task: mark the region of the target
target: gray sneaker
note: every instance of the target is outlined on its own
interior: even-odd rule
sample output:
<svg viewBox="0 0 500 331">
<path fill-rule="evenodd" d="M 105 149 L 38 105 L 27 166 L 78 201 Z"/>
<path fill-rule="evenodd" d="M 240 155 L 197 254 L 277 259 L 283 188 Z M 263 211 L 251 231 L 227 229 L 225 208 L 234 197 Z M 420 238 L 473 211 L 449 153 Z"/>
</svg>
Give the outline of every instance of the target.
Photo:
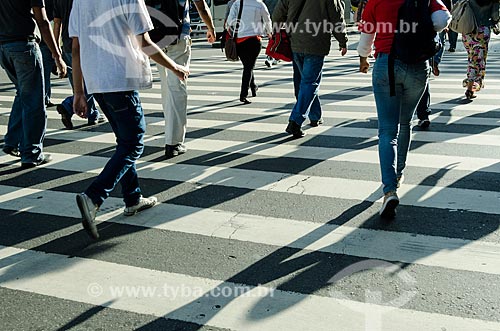
<svg viewBox="0 0 500 331">
<path fill-rule="evenodd" d="M 99 208 L 85 193 L 81 193 L 76 195 L 76 201 L 82 216 L 82 225 L 89 235 L 91 237 L 94 239 L 98 239 L 99 235 L 96 224 L 95 220 L 97 212 Z"/>
<path fill-rule="evenodd" d="M 145 198 L 141 196 L 138 203 L 137 204 L 133 206 L 127 207 L 124 209 L 124 215 L 127 216 L 132 216 L 141 211 L 151 208 L 157 204 L 157 198 L 153 196 L 154 197 Z"/>
</svg>

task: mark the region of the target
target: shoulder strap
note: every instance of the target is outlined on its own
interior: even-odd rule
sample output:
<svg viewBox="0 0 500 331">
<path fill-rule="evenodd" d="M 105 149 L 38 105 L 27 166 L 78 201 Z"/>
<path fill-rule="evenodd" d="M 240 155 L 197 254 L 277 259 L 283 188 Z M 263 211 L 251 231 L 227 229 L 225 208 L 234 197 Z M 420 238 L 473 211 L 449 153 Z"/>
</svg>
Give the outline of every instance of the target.
<svg viewBox="0 0 500 331">
<path fill-rule="evenodd" d="M 238 35 L 239 25 L 240 27 L 240 22 L 242 14 L 244 0 L 240 0 L 240 6 L 238 16 L 237 18 L 235 30 L 233 34 L 233 38 L 236 40 Z"/>
</svg>

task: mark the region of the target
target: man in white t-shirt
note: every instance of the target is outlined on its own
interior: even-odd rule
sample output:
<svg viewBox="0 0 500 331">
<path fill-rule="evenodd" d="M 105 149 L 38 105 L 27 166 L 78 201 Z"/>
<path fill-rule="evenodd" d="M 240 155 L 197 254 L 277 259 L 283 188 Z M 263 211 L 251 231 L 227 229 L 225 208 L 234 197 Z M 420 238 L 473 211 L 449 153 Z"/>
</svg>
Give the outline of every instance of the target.
<svg viewBox="0 0 500 331">
<path fill-rule="evenodd" d="M 138 90 L 152 88 L 152 77 L 148 55 L 156 62 L 170 70 L 181 80 L 186 79 L 189 73 L 185 67 L 176 64 L 161 51 L 151 40 L 148 33 L 154 27 L 143 0 L 75 0 L 71 14 L 69 28 L 69 36 L 73 38 L 73 47 L 74 111 L 78 115 L 86 119 L 88 112 L 83 83 L 84 78 L 89 93 L 94 95 L 107 118 L 115 134 L 117 143 L 116 151 L 102 171 L 84 193 L 78 194 L 76 198 L 83 219 L 82 224 L 91 237 L 97 239 L 99 236 L 95 221 L 96 214 L 100 206 L 120 181 L 123 197 L 126 207 L 124 213 L 127 217 L 155 205 L 157 201 L 156 197 L 142 198 L 135 162 L 142 154 L 144 147 L 143 139 L 146 127 L 144 115 L 139 97 Z"/>
</svg>

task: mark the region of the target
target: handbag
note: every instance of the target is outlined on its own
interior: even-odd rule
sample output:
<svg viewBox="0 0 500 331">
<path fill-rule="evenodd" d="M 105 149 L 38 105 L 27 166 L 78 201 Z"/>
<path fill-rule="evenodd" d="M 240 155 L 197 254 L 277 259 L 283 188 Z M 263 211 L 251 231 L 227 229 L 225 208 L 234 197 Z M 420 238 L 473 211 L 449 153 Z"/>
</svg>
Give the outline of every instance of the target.
<svg viewBox="0 0 500 331">
<path fill-rule="evenodd" d="M 243 0 L 240 0 L 240 6 L 237 20 L 235 30 L 232 35 L 229 33 L 227 34 L 227 38 L 225 41 L 224 49 L 227 60 L 232 61 L 238 61 L 239 59 L 237 52 L 237 46 L 236 42 L 238 34 L 239 24 L 241 19 L 243 6 Z"/>
<path fill-rule="evenodd" d="M 280 29 L 280 31 L 274 33 L 269 40 L 266 50 L 266 55 L 267 55 L 277 60 L 283 60 L 281 61 L 292 62 L 293 56 L 290 41 L 287 34 L 286 29 Z"/>
<path fill-rule="evenodd" d="M 282 60 L 290 63 L 293 59 L 293 55 L 291 47 L 291 42 L 289 37 L 285 28 L 282 28 L 278 31 L 273 33 L 270 39 L 266 48 L 266 55 L 278 60 Z M 301 4 L 300 8 L 296 16 L 292 22 L 292 24 L 296 24 L 305 4 L 307 0 L 303 0 Z"/>
<path fill-rule="evenodd" d="M 449 25 L 449 28 L 454 31 L 463 34 L 469 34 L 474 32 L 477 28 L 477 24 L 474 12 L 472 8 L 469 3 L 469 0 L 462 0 L 455 4 L 454 4 L 451 12 L 452 16 L 452 19 Z"/>
</svg>

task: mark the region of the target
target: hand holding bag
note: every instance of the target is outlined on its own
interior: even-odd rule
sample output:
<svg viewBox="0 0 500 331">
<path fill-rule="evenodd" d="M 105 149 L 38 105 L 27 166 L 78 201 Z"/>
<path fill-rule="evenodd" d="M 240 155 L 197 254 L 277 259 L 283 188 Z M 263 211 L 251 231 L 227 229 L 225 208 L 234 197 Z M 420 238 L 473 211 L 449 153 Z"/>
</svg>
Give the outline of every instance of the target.
<svg viewBox="0 0 500 331">
<path fill-rule="evenodd" d="M 232 61 L 238 61 L 239 59 L 237 52 L 237 48 L 236 41 L 237 39 L 239 26 L 242 14 L 243 4 L 243 0 L 240 0 L 240 6 L 237 20 L 235 30 L 232 35 L 228 33 L 224 48 L 227 60 Z"/>
<path fill-rule="evenodd" d="M 290 62 L 293 60 L 293 56 L 290 41 L 287 34 L 286 29 L 281 28 L 280 31 L 274 33 L 269 40 L 266 50 L 266 55 L 267 55 L 277 60 L 281 60 L 283 61 Z"/>
<path fill-rule="evenodd" d="M 288 62 L 292 62 L 293 58 L 290 39 L 287 33 L 285 28 L 282 28 L 278 31 L 273 33 L 272 37 L 269 40 L 266 50 L 266 55 L 278 60 L 282 60 Z M 303 0 L 300 7 L 299 11 L 294 19 L 291 23 L 294 25 L 298 22 L 299 17 L 307 0 Z"/>
</svg>

